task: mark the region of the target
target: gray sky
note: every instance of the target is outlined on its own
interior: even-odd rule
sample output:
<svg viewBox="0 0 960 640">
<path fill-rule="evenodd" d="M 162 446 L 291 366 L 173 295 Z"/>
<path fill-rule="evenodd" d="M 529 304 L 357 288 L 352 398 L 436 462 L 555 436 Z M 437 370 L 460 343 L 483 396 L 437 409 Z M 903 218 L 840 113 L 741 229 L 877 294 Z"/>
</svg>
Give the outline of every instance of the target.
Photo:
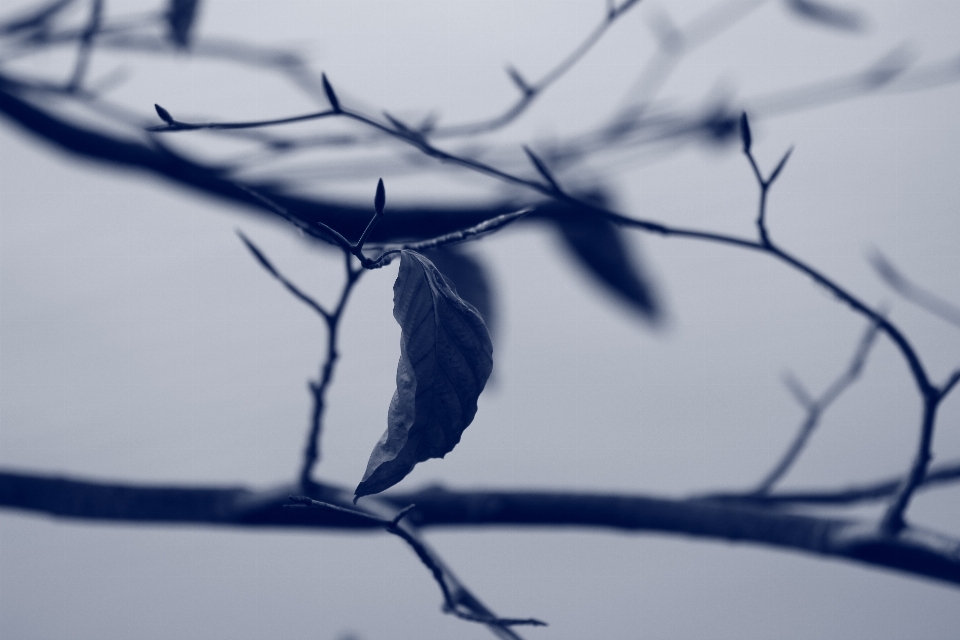
<svg viewBox="0 0 960 640">
<path fill-rule="evenodd" d="M 322 323 L 259 269 L 233 233 L 240 226 L 293 279 L 328 302 L 339 290 L 339 257 L 307 246 L 284 229 L 138 174 L 112 172 L 56 154 L 3 122 L 0 133 L 0 466 L 121 481 L 269 485 L 291 480 L 296 472 L 310 408 L 305 380 L 316 375 L 324 339 Z M 477 418 L 454 453 L 419 466 L 400 487 L 442 482 L 454 487 L 561 488 L 667 494 L 747 487 L 759 480 L 787 444 L 803 415 L 779 379 L 788 368 L 817 393 L 845 367 L 865 324 L 805 278 L 762 256 L 690 241 L 633 237 L 667 301 L 670 323 L 654 332 L 628 315 L 564 260 L 549 235 L 529 227 L 498 234 L 475 248 L 491 264 L 501 295 L 503 329 L 495 357 L 496 384 L 481 397 Z M 14 638 L 322 638 L 486 638 L 487 631 L 440 614 L 438 590 L 410 551 L 389 535 L 347 535 L 78 524 L 4 512 L 0 514 L 0 636 Z M 752 547 L 603 532 L 482 530 L 427 533 L 459 575 L 500 615 L 537 616 L 552 626 L 523 633 L 528 638 L 952 638 L 960 624 L 956 589 L 852 565 Z M 790 144 L 796 150 L 769 200 L 769 226 L 775 239 L 872 303 L 886 302 L 938 381 L 960 363 L 960 331 L 895 296 L 870 269 L 866 251 L 878 247 L 914 281 L 960 303 L 959 83 L 920 92 L 895 91 L 757 121 L 754 148 L 762 167 L 771 168 Z M 467 120 L 494 113 L 516 96 L 505 63 L 534 79 L 579 42 L 602 15 L 602 2 L 233 2 L 206 2 L 198 33 L 301 48 L 347 99 L 413 119 L 436 108 L 442 122 Z M 851 36 L 797 21 L 771 1 L 715 41 L 686 57 L 660 95 L 668 106 L 693 105 L 714 94 L 750 98 L 862 69 L 904 43 L 917 65 L 957 56 L 960 2 L 861 2 L 869 17 L 867 33 Z M 862 380 L 833 407 L 785 487 L 830 486 L 899 473 L 910 461 L 920 404 L 903 362 L 888 341 L 879 341 Z M 746 162 L 733 145 L 611 159 L 570 180 L 602 178 L 627 214 L 744 235 L 753 235 L 757 189 Z M 318 477 L 354 486 L 381 431 L 394 386 L 399 330 L 391 315 L 394 267 L 365 276 L 348 311 Z M 619 105 L 654 46 L 645 22 L 658 7 L 681 25 L 708 3 L 661 1 L 629 13 L 588 57 L 496 142 L 536 144 L 595 125 Z M 122 64 L 133 74 L 115 97 L 146 116 L 157 101 L 178 115 L 230 119 L 273 117 L 314 109 L 315 104 L 265 74 L 180 59 L 171 64 L 103 57 L 94 59 L 94 78 Z M 452 171 L 388 179 L 388 202 L 438 202 L 458 195 L 496 193 L 499 185 Z M 949 532 L 960 532 L 959 491 L 921 495 L 909 512 L 912 520 Z M 943 405 L 935 446 L 940 461 L 960 456 L 960 402 L 955 395 Z M 372 198 L 373 182 L 342 185 L 320 174 L 306 186 L 318 192 Z M 56 70 L 67 58 L 48 57 L 31 68 Z"/>
</svg>

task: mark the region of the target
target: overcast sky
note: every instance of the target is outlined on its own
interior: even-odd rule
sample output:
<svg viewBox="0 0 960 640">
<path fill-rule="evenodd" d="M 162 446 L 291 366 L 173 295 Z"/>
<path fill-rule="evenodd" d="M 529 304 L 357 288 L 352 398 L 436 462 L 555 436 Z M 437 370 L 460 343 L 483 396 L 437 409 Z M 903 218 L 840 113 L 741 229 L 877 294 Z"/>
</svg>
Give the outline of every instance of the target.
<svg viewBox="0 0 960 640">
<path fill-rule="evenodd" d="M 335 299 L 341 275 L 338 256 L 305 244 L 286 229 L 140 174 L 118 172 L 63 156 L 3 121 L 0 125 L 0 465 L 5 468 L 123 481 L 269 486 L 295 477 L 310 409 L 306 380 L 316 375 L 325 341 L 322 323 L 257 267 L 233 232 L 240 227 L 292 278 L 326 302 Z M 788 369 L 817 393 L 845 368 L 865 323 L 805 278 L 760 255 L 692 241 L 630 236 L 665 301 L 668 322 L 659 330 L 640 322 L 570 264 L 544 229 L 530 226 L 493 236 L 472 248 L 489 263 L 498 288 L 501 320 L 493 383 L 459 446 L 444 459 L 421 464 L 399 487 L 407 490 L 438 481 L 453 487 L 559 488 L 669 494 L 749 487 L 761 479 L 791 438 L 803 415 L 780 379 Z M 769 199 L 769 225 L 773 238 L 873 304 L 886 303 L 938 382 L 960 363 L 960 331 L 894 295 L 873 272 L 866 255 L 879 248 L 911 279 L 960 304 L 960 84 L 909 92 L 903 87 L 816 108 L 777 112 L 765 95 L 865 69 L 891 52 L 917 66 L 957 57 L 960 3 L 944 2 L 859 2 L 867 17 L 865 32 L 851 35 L 797 20 L 780 2 L 767 2 L 715 40 L 686 56 L 659 95 L 662 108 L 692 107 L 723 98 L 769 108 L 754 124 L 755 154 L 768 171 L 791 144 L 796 149 Z M 412 553 L 393 537 L 69 523 L 4 511 L 0 515 L 0 634 L 5 638 L 320 638 L 489 638 L 486 630 L 439 613 L 440 594 Z M 754 547 L 607 532 L 479 530 L 426 534 L 454 569 L 498 614 L 544 618 L 551 627 L 523 632 L 528 638 L 953 638 L 960 624 L 956 589 L 854 565 Z M 298 49 L 333 81 L 343 100 L 415 120 L 435 110 L 443 124 L 495 114 L 517 96 L 503 66 L 537 79 L 587 35 L 605 8 L 597 2 L 205 2 L 197 33 Z M 752 237 L 758 189 L 737 145 L 691 145 L 607 157 L 567 180 L 604 183 L 626 214 Z M 920 405 L 905 364 L 888 340 L 879 341 L 861 381 L 833 407 L 784 487 L 836 486 L 901 473 L 912 457 Z M 353 487 L 382 431 L 395 382 L 399 330 L 390 312 L 396 266 L 365 276 L 348 311 L 317 477 Z M 710 3 L 663 0 L 637 7 L 518 123 L 488 140 L 515 150 L 497 157 L 508 163 L 523 159 L 519 144 L 542 144 L 597 126 L 631 94 L 640 67 L 655 51 L 649 23 L 665 12 L 681 26 Z M 164 64 L 134 56 L 94 57 L 95 79 L 122 67 L 130 77 L 114 90 L 117 101 L 148 118 L 154 103 L 195 118 L 270 118 L 314 110 L 317 103 L 265 72 L 194 60 L 186 54 Z M 387 178 L 388 203 L 430 203 L 502 193 L 501 184 L 430 167 Z M 300 165 L 299 184 L 314 193 L 372 200 L 378 164 L 348 183 L 336 179 L 338 156 Z M 949 532 L 960 532 L 959 491 L 921 495 L 910 510 L 912 520 Z M 943 405 L 935 446 L 938 461 L 960 457 L 960 402 L 955 395 Z M 21 68 L 38 73 L 69 69 L 69 57 L 49 56 Z M 209 137 L 177 141 L 201 152 Z M 142 3 L 113 2 L 107 7 L 131 12 Z M 3 0 L 5 15 L 24 4 Z"/>
</svg>

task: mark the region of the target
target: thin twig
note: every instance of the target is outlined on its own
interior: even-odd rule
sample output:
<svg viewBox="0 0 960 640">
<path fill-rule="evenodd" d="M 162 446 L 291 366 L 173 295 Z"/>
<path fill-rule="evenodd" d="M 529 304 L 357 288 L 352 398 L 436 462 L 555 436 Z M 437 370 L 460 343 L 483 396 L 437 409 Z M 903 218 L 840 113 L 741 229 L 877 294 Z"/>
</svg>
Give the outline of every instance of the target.
<svg viewBox="0 0 960 640">
<path fill-rule="evenodd" d="M 103 0 L 92 0 L 90 16 L 87 24 L 80 37 L 76 63 L 70 79 L 66 87 L 67 92 L 75 92 L 80 88 L 86 74 L 93 48 L 94 39 L 101 27 Z"/>
<path fill-rule="evenodd" d="M 309 295 L 305 293 L 277 270 L 272 263 L 250 239 L 238 229 L 236 232 L 241 239 L 263 268 L 282 284 L 289 291 L 295 296 L 310 307 L 326 320 L 329 322 L 331 314 L 327 311 Z"/>
<path fill-rule="evenodd" d="M 761 191 L 758 221 L 761 249 L 808 275 L 858 312 L 868 318 L 895 343 L 908 363 L 922 400 L 923 408 L 918 441 L 910 468 L 879 524 L 880 531 L 886 536 L 896 536 L 906 527 L 904 516 L 913 494 L 923 481 L 932 458 L 932 445 L 937 412 L 945 391 L 932 383 L 916 352 L 902 333 L 880 313 L 872 309 L 856 297 L 818 271 L 774 245 L 769 238 L 764 221 L 766 199 L 769 188 L 781 171 L 790 154 L 788 150 L 769 178 L 763 179 L 748 145 L 745 141 L 744 152 L 753 168 Z"/>
<path fill-rule="evenodd" d="M 301 486 L 306 487 L 312 482 L 311 473 L 319 458 L 320 437 L 322 430 L 322 422 L 326 400 L 326 392 L 332 381 L 339 354 L 337 347 L 339 325 L 349 296 L 357 282 L 364 272 L 364 269 L 353 269 L 351 262 L 351 253 L 344 251 L 345 281 L 337 304 L 333 312 L 324 316 L 327 326 L 327 350 L 319 381 L 309 383 L 314 402 L 310 428 L 304 450 L 304 458 L 300 475 Z"/>
<path fill-rule="evenodd" d="M 388 532 L 401 538 L 408 544 L 422 562 L 430 571 L 442 594 L 444 601 L 443 611 L 461 619 L 501 628 L 524 625 L 537 626 L 546 626 L 546 623 L 536 619 L 499 618 L 488 612 L 465 611 L 461 608 L 465 598 L 460 594 L 454 595 L 447 583 L 447 577 L 442 567 L 442 563 L 432 550 L 412 533 L 400 525 L 402 518 L 415 508 L 414 504 L 407 506 L 390 519 L 382 518 L 363 511 L 314 500 L 306 496 L 289 496 L 289 500 L 295 504 L 286 506 L 294 508 L 326 509 L 349 514 L 378 524 Z M 470 594 L 471 601 L 476 599 Z"/>
<path fill-rule="evenodd" d="M 302 487 L 306 488 L 312 482 L 311 477 L 312 471 L 319 459 L 320 441 L 325 404 L 326 392 L 332 381 L 339 354 L 337 348 L 338 330 L 348 298 L 358 280 L 362 276 L 364 269 L 353 269 L 351 262 L 351 253 L 344 250 L 345 268 L 345 280 L 336 306 L 332 312 L 327 310 L 278 271 L 262 251 L 240 231 L 236 230 L 238 235 L 263 268 L 282 284 L 286 289 L 320 315 L 326 324 L 327 332 L 327 343 L 325 359 L 321 369 L 319 382 L 310 381 L 309 386 L 313 400 L 313 408 L 304 453 L 304 458 L 299 478 Z"/>
<path fill-rule="evenodd" d="M 774 506 L 778 505 L 803 504 L 845 506 L 865 502 L 887 499 L 895 494 L 903 482 L 904 476 L 897 477 L 838 489 L 782 491 L 762 494 L 753 491 L 746 493 L 711 493 L 699 497 L 703 499 L 744 502 L 754 504 Z M 953 485 L 960 481 L 960 460 L 955 460 L 932 467 L 926 475 L 923 482 L 917 489 L 928 490 L 941 485 Z"/>
<path fill-rule="evenodd" d="M 817 425 L 821 416 L 844 391 L 856 381 L 862 370 L 869 352 L 875 340 L 878 330 L 876 323 L 871 323 L 862 337 L 847 369 L 816 399 L 810 398 L 796 380 L 790 375 L 786 380 L 787 386 L 792 390 L 807 413 L 793 441 L 779 461 L 754 490 L 753 494 L 762 495 L 768 494 L 776 483 L 784 476 L 799 456 Z"/>
<path fill-rule="evenodd" d="M 406 244 L 385 250 L 380 256 L 373 260 L 368 268 L 379 268 L 386 265 L 403 250 L 410 250 L 420 252 L 431 250 L 439 247 L 477 239 L 501 229 L 534 211 L 531 206 L 517 211 L 501 215 L 468 228 L 426 240 Z"/>
<path fill-rule="evenodd" d="M 960 327 L 960 308 L 921 287 L 907 279 L 880 251 L 874 250 L 869 258 L 870 262 L 884 282 L 903 297 L 947 322 Z"/>
<path fill-rule="evenodd" d="M 511 68 L 508 73 L 522 89 L 521 96 L 501 114 L 481 121 L 431 128 L 426 132 L 417 130 L 421 135 L 428 133 L 435 138 L 445 138 L 475 135 L 494 131 L 512 122 L 524 112 L 535 100 L 568 71 L 593 47 L 619 18 L 640 2 L 640 0 L 627 0 L 622 5 L 606 12 L 603 19 L 580 45 L 535 83 L 518 82 L 519 74 Z M 340 112 L 339 101 L 332 109 L 284 118 L 258 121 L 223 123 L 188 123 L 179 121 L 149 128 L 150 131 L 226 130 L 254 128 L 300 122 L 330 117 Z M 330 83 L 324 78 L 325 89 Z M 409 131 L 415 131 L 404 126 Z"/>
<path fill-rule="evenodd" d="M 555 66 L 535 82 L 529 83 L 522 79 L 513 67 L 508 67 L 508 73 L 520 90 L 521 94 L 515 102 L 499 115 L 476 122 L 436 127 L 430 133 L 431 137 L 446 138 L 490 133 L 511 123 L 526 111 L 537 98 L 579 62 L 604 35 L 611 26 L 628 11 L 638 4 L 641 0 L 626 0 L 619 7 L 611 4 L 600 22 L 582 43 Z"/>
</svg>

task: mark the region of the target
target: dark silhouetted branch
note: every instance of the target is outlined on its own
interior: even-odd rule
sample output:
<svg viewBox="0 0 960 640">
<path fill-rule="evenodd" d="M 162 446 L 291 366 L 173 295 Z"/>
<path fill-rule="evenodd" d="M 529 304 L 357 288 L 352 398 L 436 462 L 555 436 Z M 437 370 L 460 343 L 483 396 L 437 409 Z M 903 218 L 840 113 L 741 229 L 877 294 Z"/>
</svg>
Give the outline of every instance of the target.
<svg viewBox="0 0 960 640">
<path fill-rule="evenodd" d="M 386 531 L 403 539 L 430 571 L 442 594 L 444 601 L 443 610 L 461 619 L 501 628 L 524 625 L 535 626 L 547 626 L 544 622 L 533 618 L 521 619 L 498 617 L 484 607 L 480 610 L 475 606 L 468 606 L 467 612 L 462 609 L 466 602 L 475 603 L 480 601 L 461 584 L 455 586 L 455 590 L 449 586 L 450 578 L 444 570 L 443 564 L 438 555 L 413 532 L 400 524 L 404 517 L 417 507 L 412 504 L 402 509 L 391 518 L 382 518 L 357 509 L 314 500 L 306 496 L 290 496 L 291 505 L 283 505 L 291 509 L 314 509 L 329 510 L 349 514 L 380 526 Z"/>
<path fill-rule="evenodd" d="M 382 496 L 399 509 L 414 502 L 418 508 L 408 516 L 417 528 L 463 526 L 579 527 L 688 535 L 709 539 L 756 543 L 850 560 L 960 585 L 960 541 L 913 527 L 904 527 L 896 537 L 881 535 L 873 523 L 792 513 L 777 509 L 712 498 L 673 499 L 639 495 L 529 491 L 451 491 L 432 487 L 420 491 Z M 308 527 L 320 529 L 380 529 L 381 524 L 336 511 L 312 510 L 308 516 L 286 509 L 287 496 L 298 489 L 289 486 L 259 493 L 242 488 L 158 487 L 107 484 L 0 471 L 0 506 L 69 518 L 135 522 L 211 524 L 235 526 Z M 350 508 L 351 492 L 328 484 L 314 483 L 307 492 L 312 499 Z"/>
</svg>

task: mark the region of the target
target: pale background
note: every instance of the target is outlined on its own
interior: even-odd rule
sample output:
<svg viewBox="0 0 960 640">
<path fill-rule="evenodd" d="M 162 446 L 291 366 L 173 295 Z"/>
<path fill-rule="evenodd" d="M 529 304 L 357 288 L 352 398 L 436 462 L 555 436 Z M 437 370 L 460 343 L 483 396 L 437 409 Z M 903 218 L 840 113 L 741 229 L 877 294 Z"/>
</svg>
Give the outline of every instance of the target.
<svg viewBox="0 0 960 640">
<path fill-rule="evenodd" d="M 4 122 L 0 141 L 0 466 L 107 480 L 266 486 L 291 480 L 296 474 L 310 407 L 305 380 L 316 375 L 324 339 L 321 322 L 259 269 L 233 233 L 240 226 L 295 280 L 329 302 L 339 287 L 339 259 L 303 244 L 285 229 L 139 174 L 115 172 L 53 152 Z M 747 487 L 760 479 L 791 438 L 802 413 L 779 380 L 788 367 L 817 392 L 844 368 L 865 324 L 803 277 L 764 257 L 729 247 L 634 236 L 670 310 L 666 329 L 651 332 L 564 261 L 549 236 L 530 226 L 500 234 L 477 247 L 495 271 L 502 311 L 494 387 L 481 398 L 477 419 L 447 459 L 422 464 L 400 487 L 409 490 L 437 480 L 454 487 L 562 488 L 667 494 Z M 166 638 L 486 638 L 485 629 L 441 615 L 438 589 L 407 547 L 391 536 L 75 523 L 5 511 L 0 514 L 0 638 Z M 607 532 L 484 529 L 428 532 L 427 537 L 480 597 L 501 615 L 543 617 L 552 626 L 522 632 L 528 638 L 954 638 L 960 625 L 957 589 L 860 566 L 749 546 Z M 791 143 L 797 148 L 770 199 L 769 226 L 775 239 L 872 303 L 886 301 L 938 381 L 960 363 L 960 331 L 895 297 L 875 275 L 864 256 L 879 247 L 910 277 L 957 303 L 960 299 L 960 84 L 922 92 L 882 94 L 757 122 L 754 136 L 757 159 L 769 169 Z M 222 2 L 206 2 L 198 32 L 302 48 L 348 99 L 408 115 L 435 109 L 452 122 L 493 114 L 515 97 L 504 63 L 535 79 L 586 35 L 602 14 L 603 2 Z M 868 33 L 854 37 L 800 23 L 774 1 L 686 61 L 662 95 L 690 105 L 722 85 L 746 97 L 859 70 L 903 42 L 924 62 L 957 55 L 960 2 L 859 2 L 870 17 Z M 785 487 L 829 486 L 888 475 L 906 468 L 915 442 L 919 403 L 905 365 L 888 341 L 880 340 L 861 382 L 835 405 Z M 394 267 L 364 278 L 347 313 L 318 477 L 354 486 L 384 425 L 398 354 L 399 329 L 390 314 Z M 622 211 L 656 220 L 752 235 L 757 186 L 735 145 L 646 157 L 609 167 Z M 288 115 L 317 107 L 270 76 L 184 61 L 174 64 L 130 63 L 135 74 L 116 96 L 146 115 L 157 101 L 174 112 L 229 119 Z M 619 100 L 653 47 L 643 5 L 621 20 L 601 45 L 499 141 L 533 142 L 598 123 Z M 388 181 L 388 202 L 439 201 L 452 190 L 492 184 L 450 173 L 443 179 Z M 957 489 L 918 496 L 909 517 L 945 531 L 960 532 Z M 939 460 L 960 456 L 960 402 L 956 394 L 943 405 L 935 447 Z M 681 23 L 707 5 L 663 0 L 658 5 Z M 371 199 L 375 182 L 349 193 Z M 21 5 L 3 0 L 4 13 Z"/>
</svg>

